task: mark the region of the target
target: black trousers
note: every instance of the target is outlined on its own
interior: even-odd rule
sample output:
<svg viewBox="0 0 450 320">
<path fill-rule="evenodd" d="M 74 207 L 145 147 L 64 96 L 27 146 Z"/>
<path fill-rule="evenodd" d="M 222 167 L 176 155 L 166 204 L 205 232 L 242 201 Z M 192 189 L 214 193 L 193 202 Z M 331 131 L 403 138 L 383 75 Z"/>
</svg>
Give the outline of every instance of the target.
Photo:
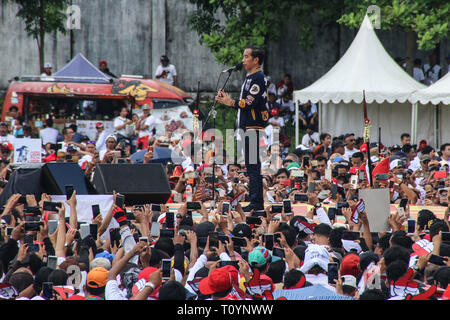
<svg viewBox="0 0 450 320">
<path fill-rule="evenodd" d="M 245 162 L 249 179 L 250 203 L 255 205 L 262 206 L 264 203 L 263 190 L 261 170 L 260 151 L 260 137 L 261 135 L 259 130 L 248 130 L 244 136 L 244 140 Z"/>
</svg>

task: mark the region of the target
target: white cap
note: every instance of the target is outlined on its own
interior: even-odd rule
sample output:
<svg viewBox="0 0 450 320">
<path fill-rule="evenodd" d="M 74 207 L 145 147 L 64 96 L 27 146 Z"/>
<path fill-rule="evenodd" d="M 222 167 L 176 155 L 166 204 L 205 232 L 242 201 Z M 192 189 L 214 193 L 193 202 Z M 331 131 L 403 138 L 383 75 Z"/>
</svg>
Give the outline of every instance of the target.
<svg viewBox="0 0 450 320">
<path fill-rule="evenodd" d="M 47 61 L 44 65 L 44 68 L 52 68 L 52 64 L 48 62 Z"/>
<path fill-rule="evenodd" d="M 398 159 L 393 160 L 389 165 L 391 171 L 392 170 L 397 167 L 401 165 L 402 164 L 402 160 Z"/>
<path fill-rule="evenodd" d="M 342 275 L 343 285 L 344 286 L 349 286 L 356 289 L 357 287 L 356 278 L 354 276 L 350 275 L 344 275 L 343 277 Z"/>
</svg>

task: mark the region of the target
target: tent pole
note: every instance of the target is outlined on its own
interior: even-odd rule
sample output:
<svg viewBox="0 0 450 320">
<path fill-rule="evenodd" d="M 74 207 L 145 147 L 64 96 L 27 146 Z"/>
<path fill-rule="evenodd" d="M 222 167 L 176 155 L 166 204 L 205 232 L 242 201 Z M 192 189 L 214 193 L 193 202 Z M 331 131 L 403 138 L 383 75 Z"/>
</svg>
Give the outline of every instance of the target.
<svg viewBox="0 0 450 320">
<path fill-rule="evenodd" d="M 299 116 L 299 103 L 298 99 L 295 99 L 295 121 L 295 148 L 297 148 L 299 144 L 299 120 L 298 122 Z"/>
<path fill-rule="evenodd" d="M 322 132 L 323 127 L 322 129 L 322 124 L 323 110 L 322 101 L 319 101 L 319 111 L 318 109 L 319 115 L 319 123 L 318 127 L 319 129 L 319 133 L 320 135 L 323 131 Z"/>
<path fill-rule="evenodd" d="M 435 104 L 434 117 L 434 127 L 435 145 L 437 149 L 439 146 L 440 137 L 439 136 L 439 127 L 438 123 L 439 119 L 439 104 L 437 104 L 436 106 Z"/>
<path fill-rule="evenodd" d="M 415 104 L 412 104 L 411 121 L 411 144 L 416 144 L 417 136 L 417 103 L 413 103 Z"/>
</svg>

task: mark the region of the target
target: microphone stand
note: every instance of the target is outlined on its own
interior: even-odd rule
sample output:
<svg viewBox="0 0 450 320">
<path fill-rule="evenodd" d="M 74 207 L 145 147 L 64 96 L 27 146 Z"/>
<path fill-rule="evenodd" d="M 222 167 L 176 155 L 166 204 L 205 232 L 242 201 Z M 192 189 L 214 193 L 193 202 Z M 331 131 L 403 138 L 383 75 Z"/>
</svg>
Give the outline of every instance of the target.
<svg viewBox="0 0 450 320">
<path fill-rule="evenodd" d="M 215 147 L 216 149 L 215 140 L 215 136 L 213 136 L 212 139 L 212 155 L 213 159 L 212 172 L 212 197 L 210 206 L 210 210 L 213 210 L 215 207 L 216 198 L 215 191 L 215 169 L 216 165 L 215 154 L 216 156 Z M 213 121 L 213 129 L 215 133 L 216 125 L 216 118 L 217 112 L 215 108 L 217 101 L 215 98 L 214 101 L 210 111 L 205 121 L 206 125 L 212 115 Z M 228 82 L 233 70 L 229 70 L 228 72 L 228 76 L 226 80 L 221 89 L 222 90 L 224 89 L 227 83 Z M 216 88 L 216 92 L 218 91 L 217 89 L 220 78 L 222 74 L 222 72 L 219 77 L 218 82 Z"/>
</svg>

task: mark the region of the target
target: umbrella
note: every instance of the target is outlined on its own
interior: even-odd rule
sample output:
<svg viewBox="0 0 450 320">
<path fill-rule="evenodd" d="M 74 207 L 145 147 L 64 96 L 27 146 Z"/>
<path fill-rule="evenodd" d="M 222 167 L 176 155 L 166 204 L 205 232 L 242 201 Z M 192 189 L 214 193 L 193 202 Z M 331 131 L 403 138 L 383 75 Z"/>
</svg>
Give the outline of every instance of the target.
<svg viewBox="0 0 450 320">
<path fill-rule="evenodd" d="M 281 297 L 284 297 L 288 300 L 355 300 L 354 298 L 347 296 L 339 294 L 331 290 L 320 284 L 316 284 L 311 286 L 305 287 L 299 289 L 285 290 L 277 290 L 273 292 L 273 297 L 275 300 Z"/>
<path fill-rule="evenodd" d="M 163 147 L 156 147 L 154 148 L 154 152 L 153 159 L 149 162 L 152 163 L 161 163 L 166 166 L 168 162 L 177 163 L 177 164 L 182 162 L 183 160 L 181 157 L 174 153 L 171 149 Z M 147 149 L 146 149 L 139 151 L 131 155 L 130 158 L 133 162 L 134 163 L 143 163 L 144 159 L 144 156 L 147 151 Z"/>
</svg>

